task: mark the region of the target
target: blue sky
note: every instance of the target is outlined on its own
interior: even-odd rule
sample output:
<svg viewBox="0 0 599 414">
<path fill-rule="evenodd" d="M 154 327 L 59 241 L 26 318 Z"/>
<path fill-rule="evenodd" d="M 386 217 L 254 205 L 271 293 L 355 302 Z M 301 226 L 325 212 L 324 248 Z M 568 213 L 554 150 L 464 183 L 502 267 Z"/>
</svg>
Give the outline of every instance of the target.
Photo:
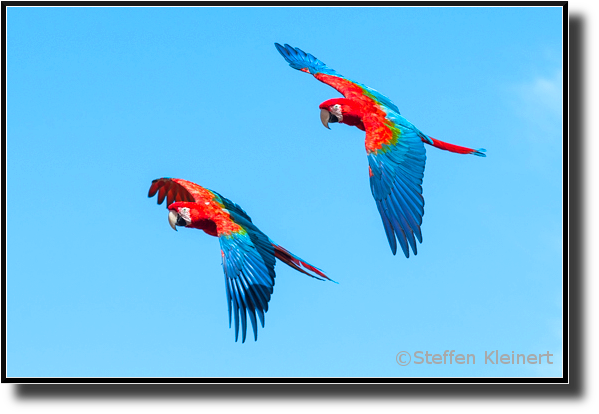
<svg viewBox="0 0 599 414">
<path fill-rule="evenodd" d="M 9 8 L 7 14 L 8 63 L 7 70 L 7 373 L 9 377 L 106 376 L 196 377 L 211 376 L 363 376 L 386 377 L 500 376 L 562 376 L 562 231 L 561 8 Z M 407 119 L 428 135 L 459 145 L 487 149 L 488 158 L 458 155 L 428 147 L 424 181 L 425 213 L 417 257 L 392 256 L 369 186 L 363 132 L 340 124 L 327 131 L 320 123 L 318 104 L 340 94 L 307 75 L 290 68 L 273 46 L 274 41 L 300 47 L 344 75 L 380 91 L 394 101 Z M 317 282 L 279 263 L 274 294 L 257 342 L 235 343 L 228 319 L 218 240 L 196 230 L 171 231 L 165 208 L 146 196 L 151 180 L 165 176 L 184 178 L 214 190 L 241 205 L 261 230 L 281 245 L 325 271 L 340 284 Z M 394 359 L 399 351 L 441 353 L 446 350 L 476 355 L 476 364 L 412 364 L 400 367 Z M 552 365 L 485 365 L 485 350 L 501 353 L 553 353 Z"/>
</svg>

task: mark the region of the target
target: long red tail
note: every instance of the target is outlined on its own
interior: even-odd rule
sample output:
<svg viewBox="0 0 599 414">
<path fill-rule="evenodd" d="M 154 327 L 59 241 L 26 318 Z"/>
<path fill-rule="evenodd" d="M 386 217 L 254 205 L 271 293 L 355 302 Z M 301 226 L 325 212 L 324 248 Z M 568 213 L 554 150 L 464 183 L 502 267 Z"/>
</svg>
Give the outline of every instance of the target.
<svg viewBox="0 0 599 414">
<path fill-rule="evenodd" d="M 337 283 L 324 274 L 321 270 L 309 264 L 282 247 L 273 243 L 273 247 L 275 248 L 275 257 L 296 270 L 307 275 L 315 278 L 321 280 L 328 280 Z"/>
<path fill-rule="evenodd" d="M 465 154 L 470 154 L 483 157 L 487 155 L 483 153 L 487 151 L 482 148 L 478 149 L 474 149 L 455 145 L 438 140 L 432 137 L 428 136 L 427 139 L 423 138 L 422 141 L 437 148 L 448 151 L 456 153 Z"/>
</svg>

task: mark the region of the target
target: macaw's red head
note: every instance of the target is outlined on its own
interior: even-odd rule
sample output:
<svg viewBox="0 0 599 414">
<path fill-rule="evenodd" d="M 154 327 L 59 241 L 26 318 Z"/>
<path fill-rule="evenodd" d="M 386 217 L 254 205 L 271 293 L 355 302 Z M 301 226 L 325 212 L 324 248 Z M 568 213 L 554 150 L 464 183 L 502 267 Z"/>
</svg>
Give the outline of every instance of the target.
<svg viewBox="0 0 599 414">
<path fill-rule="evenodd" d="M 320 118 L 324 126 L 330 130 L 328 123 L 343 123 L 351 126 L 355 126 L 362 130 L 365 130 L 360 115 L 360 109 L 357 103 L 356 103 L 351 100 L 343 98 L 338 98 L 325 101 L 319 107 L 321 110 Z"/>
<path fill-rule="evenodd" d="M 176 202 L 171 204 L 168 208 L 169 212 L 168 216 L 168 220 L 170 225 L 175 231 L 177 230 L 176 226 L 181 226 L 188 227 L 192 224 L 191 213 L 191 207 L 183 204 L 193 204 L 189 203 Z"/>
<path fill-rule="evenodd" d="M 211 235 L 217 235 L 215 222 L 208 217 L 205 211 L 201 208 L 202 206 L 192 202 L 175 202 L 168 206 L 169 213 L 168 218 L 170 226 L 176 231 L 178 226 L 200 229 Z"/>
</svg>

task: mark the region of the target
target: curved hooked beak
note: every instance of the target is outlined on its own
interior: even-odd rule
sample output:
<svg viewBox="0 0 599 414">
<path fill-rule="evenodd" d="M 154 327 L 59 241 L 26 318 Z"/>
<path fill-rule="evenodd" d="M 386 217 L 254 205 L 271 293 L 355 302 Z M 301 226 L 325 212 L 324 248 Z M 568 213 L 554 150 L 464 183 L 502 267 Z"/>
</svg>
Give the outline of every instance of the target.
<svg viewBox="0 0 599 414">
<path fill-rule="evenodd" d="M 330 112 L 326 109 L 321 109 L 320 118 L 323 125 L 328 129 L 330 129 L 328 125 L 330 123 L 335 123 L 339 122 L 337 116 Z"/>
<path fill-rule="evenodd" d="M 177 231 L 176 224 L 179 218 L 178 213 L 172 210 L 169 211 L 168 219 L 170 226 L 176 231 Z"/>
</svg>

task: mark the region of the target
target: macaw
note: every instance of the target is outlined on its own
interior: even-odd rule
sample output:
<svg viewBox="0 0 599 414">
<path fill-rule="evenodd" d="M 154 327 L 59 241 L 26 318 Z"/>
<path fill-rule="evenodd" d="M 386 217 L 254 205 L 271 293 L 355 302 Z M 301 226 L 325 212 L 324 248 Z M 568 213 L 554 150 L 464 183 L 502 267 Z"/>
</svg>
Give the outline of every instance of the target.
<svg viewBox="0 0 599 414">
<path fill-rule="evenodd" d="M 222 262 L 224 270 L 229 319 L 229 327 L 231 327 L 231 316 L 233 312 L 235 324 L 235 339 L 237 343 L 239 330 L 239 321 L 241 318 L 242 343 L 245 342 L 247 325 L 246 312 L 252 324 L 255 340 L 257 340 L 257 328 L 256 313 L 264 329 L 264 313 L 267 312 L 275 281 L 275 259 L 278 259 L 298 271 L 319 280 L 332 280 L 321 271 L 275 243 L 254 225 L 247 213 L 239 206 L 217 193 L 185 180 L 173 178 L 160 178 L 152 181 L 149 191 L 148 198 L 158 194 L 157 201 L 160 205 L 166 198 L 167 202 L 169 224 L 176 231 L 178 226 L 199 229 L 212 236 L 218 237 L 220 242 Z"/>
<path fill-rule="evenodd" d="M 367 133 L 365 143 L 368 160 L 371 191 L 380 214 L 391 250 L 396 255 L 398 241 L 406 257 L 409 257 L 410 247 L 415 255 L 417 254 L 416 239 L 422 244 L 421 224 L 424 211 L 424 200 L 422 194 L 422 186 L 426 157 L 424 143 L 428 144 L 440 149 L 462 154 L 470 154 L 485 157 L 485 149 L 474 149 L 453 145 L 433 138 L 423 133 L 400 114 L 399 109 L 390 99 L 370 87 L 351 80 L 339 74 L 312 55 L 286 44 L 282 46 L 275 42 L 276 48 L 289 64 L 293 68 L 312 75 L 318 80 L 334 88 L 345 97 L 330 99 L 320 104 L 320 117 L 324 126 L 329 129 L 329 123 L 341 123 L 356 127 Z"/>
</svg>

